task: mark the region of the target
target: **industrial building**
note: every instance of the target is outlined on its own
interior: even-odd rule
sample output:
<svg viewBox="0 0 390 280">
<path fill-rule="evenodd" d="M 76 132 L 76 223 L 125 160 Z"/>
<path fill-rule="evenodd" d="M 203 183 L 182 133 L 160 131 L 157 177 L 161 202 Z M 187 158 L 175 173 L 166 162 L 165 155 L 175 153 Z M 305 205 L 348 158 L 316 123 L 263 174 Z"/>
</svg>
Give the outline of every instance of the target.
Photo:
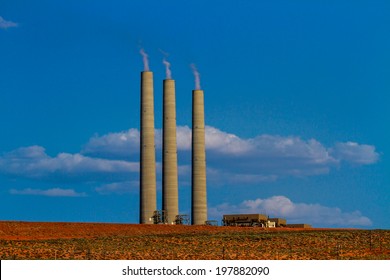
<svg viewBox="0 0 390 280">
<path fill-rule="evenodd" d="M 269 218 L 268 221 L 275 223 L 275 227 L 286 227 L 286 219 L 278 218 Z"/>
<path fill-rule="evenodd" d="M 156 169 L 154 111 L 154 94 L 153 73 L 145 66 L 145 71 L 141 72 L 141 96 L 140 141 L 140 213 L 139 220 L 141 224 L 180 224 L 205 225 L 218 225 L 217 221 L 208 221 L 207 216 L 207 201 L 205 135 L 204 94 L 199 85 L 199 73 L 195 73 L 196 89 L 192 91 L 192 135 L 191 146 L 192 150 L 191 159 L 191 181 L 192 185 L 191 194 L 191 218 L 186 214 L 179 214 L 178 175 L 176 121 L 175 81 L 169 76 L 163 82 L 163 136 L 162 159 L 162 210 L 157 210 L 156 183 Z M 245 226 L 307 228 L 312 227 L 307 224 L 286 224 L 286 220 L 281 218 L 270 218 L 263 214 L 223 214 L 222 225 L 227 226 Z M 146 54 L 142 53 L 145 59 Z M 164 59 L 164 64 L 168 63 Z"/>
<path fill-rule="evenodd" d="M 224 226 L 249 226 L 253 227 L 256 226 L 268 228 L 285 228 L 283 227 L 292 228 L 311 228 L 311 225 L 307 224 L 287 224 L 286 219 L 280 218 L 270 218 L 266 215 L 262 214 L 227 214 L 223 215 L 222 224 Z"/>
<path fill-rule="evenodd" d="M 225 226 L 255 226 L 266 227 L 267 225 L 268 218 L 266 215 L 260 214 L 230 214 L 226 215 L 223 215 L 222 224 Z"/>
<path fill-rule="evenodd" d="M 287 224 L 286 227 L 289 228 L 311 228 L 313 227 L 309 224 Z"/>
</svg>

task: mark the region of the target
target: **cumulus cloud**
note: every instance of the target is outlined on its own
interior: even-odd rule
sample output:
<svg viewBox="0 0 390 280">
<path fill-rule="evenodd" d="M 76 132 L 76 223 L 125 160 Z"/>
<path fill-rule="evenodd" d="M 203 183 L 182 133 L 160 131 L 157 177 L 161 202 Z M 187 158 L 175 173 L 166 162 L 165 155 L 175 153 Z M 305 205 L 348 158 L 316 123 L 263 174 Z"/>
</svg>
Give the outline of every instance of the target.
<svg viewBox="0 0 390 280">
<path fill-rule="evenodd" d="M 72 189 L 68 189 L 54 188 L 45 190 L 39 189 L 35 189 L 27 188 L 22 190 L 12 189 L 8 193 L 15 195 L 33 195 L 40 196 L 61 197 L 81 197 L 86 196 L 86 193 L 79 193 Z"/>
<path fill-rule="evenodd" d="M 230 142 L 225 149 L 223 145 L 217 148 L 211 148 L 208 152 L 208 163 L 215 164 L 220 161 L 219 166 L 230 172 L 240 171 L 247 174 L 254 174 L 266 176 L 298 176 L 296 177 L 310 176 L 328 173 L 332 167 L 337 166 L 338 160 L 330 156 L 326 148 L 320 143 L 313 139 L 307 141 L 303 140 L 298 137 L 286 137 L 267 135 L 261 135 L 257 137 L 245 140 L 239 139 Z M 225 136 L 221 132 L 219 137 Z M 229 134 L 228 139 L 233 139 Z"/>
<path fill-rule="evenodd" d="M 83 181 L 94 180 L 110 181 L 114 179 L 122 178 L 123 179 L 128 178 L 129 174 L 139 171 L 139 164 L 137 163 L 120 160 L 112 160 L 87 157 L 80 154 L 61 153 L 54 157 L 47 155 L 44 148 L 39 146 L 31 146 L 17 149 L 7 153 L 0 157 L 0 172 L 9 175 L 19 176 L 34 179 L 45 179 L 54 180 L 58 179 L 65 180 L 79 180 Z"/>
<path fill-rule="evenodd" d="M 378 161 L 379 155 L 375 150 L 375 146 L 363 145 L 351 142 L 343 143 L 338 143 L 333 147 L 327 147 L 315 139 L 304 140 L 296 136 L 262 135 L 253 138 L 243 139 L 237 136 L 212 127 L 206 127 L 206 135 L 207 157 L 208 166 L 214 168 L 208 172 L 212 175 L 221 174 L 221 180 L 231 177 L 230 179 L 234 181 L 240 181 L 243 183 L 269 181 L 285 176 L 304 177 L 330 173 L 331 169 L 337 166 L 342 162 L 346 162 L 352 164 L 372 164 Z"/>
<path fill-rule="evenodd" d="M 222 154 L 237 155 L 243 155 L 253 150 L 253 142 L 244 140 L 233 134 L 227 133 L 220 130 L 216 128 L 210 126 L 206 126 L 205 130 L 206 146 L 208 150 L 215 151 Z"/>
<path fill-rule="evenodd" d="M 216 128 L 209 126 L 205 126 L 205 141 L 207 150 L 212 151 L 216 151 L 222 154 L 239 155 L 244 154 L 252 149 L 252 144 L 248 141 L 244 140 L 233 134 L 224 132 Z M 177 126 L 177 145 L 179 151 L 184 151 L 191 150 L 191 139 L 192 135 L 191 128 L 187 126 Z"/>
<path fill-rule="evenodd" d="M 354 226 L 369 226 L 373 224 L 368 217 L 362 215 L 359 211 L 347 212 L 343 212 L 340 208 L 323 206 L 319 204 L 296 203 L 284 196 L 274 196 L 269 198 L 263 199 L 259 198 L 254 200 L 246 200 L 237 205 L 231 205 L 227 203 L 218 205 L 209 209 L 209 215 L 212 217 L 222 217 L 223 214 L 258 213 L 262 213 L 272 217 L 286 218 L 288 223 L 308 223 L 313 225 L 349 227 Z"/>
<path fill-rule="evenodd" d="M 339 162 L 344 161 L 351 163 L 368 164 L 372 164 L 379 160 L 379 155 L 375 150 L 374 146 L 360 144 L 352 142 L 338 143 L 333 147 L 326 147 L 318 141 L 314 139 L 304 140 L 297 136 L 261 135 L 253 138 L 243 139 L 233 134 L 225 132 L 210 126 L 206 126 L 205 131 L 206 145 L 208 160 L 219 160 L 222 158 L 239 159 L 241 163 L 264 168 L 281 169 L 280 172 L 292 175 L 296 175 L 308 173 L 319 174 L 328 172 L 330 167 L 337 165 Z M 110 158 L 128 158 L 130 154 L 139 154 L 139 131 L 131 128 L 128 132 L 112 133 L 102 136 L 94 136 L 86 145 L 81 154 Z M 187 126 L 177 126 L 177 144 L 178 152 L 184 153 L 191 150 L 191 129 Z M 155 144 L 158 151 L 162 149 L 162 133 L 161 129 L 155 129 Z"/>
<path fill-rule="evenodd" d="M 13 27 L 17 27 L 18 25 L 17 23 L 10 21 L 5 20 L 4 18 L 0 16 L 0 29 L 7 29 Z"/>
<path fill-rule="evenodd" d="M 187 126 L 178 126 L 177 129 L 177 147 L 178 151 L 190 151 L 191 149 L 191 134 L 192 136 L 191 128 Z"/>
<path fill-rule="evenodd" d="M 95 156 L 96 157 L 124 159 L 128 158 L 132 155 L 139 153 L 140 137 L 140 132 L 136 129 L 129 129 L 128 131 L 124 131 L 116 133 L 111 133 L 101 136 L 96 135 L 91 138 L 82 151 L 82 154 Z"/>
<path fill-rule="evenodd" d="M 130 129 L 126 131 L 110 133 L 102 136 L 96 135 L 92 137 L 84 147 L 80 153 L 96 157 L 129 159 L 133 155 L 139 155 L 140 143 L 140 133 L 138 129 Z M 187 126 L 177 126 L 177 150 L 191 150 L 191 129 Z M 155 129 L 155 145 L 157 150 L 162 149 L 162 129 Z"/>
<path fill-rule="evenodd" d="M 82 151 L 83 154 L 106 157 L 117 157 L 124 158 L 129 157 L 130 154 L 135 154 L 139 153 L 140 137 L 140 133 L 138 129 L 129 129 L 128 131 L 124 131 L 117 133 L 111 133 L 101 136 L 96 135 L 90 139 Z M 217 150 L 223 153 L 240 153 L 248 150 L 250 144 L 235 135 L 223 132 L 211 126 L 206 126 L 205 130 L 206 136 L 206 147 L 210 150 Z M 191 128 L 187 126 L 177 126 L 177 149 L 180 151 L 187 151 L 191 150 Z M 156 149 L 162 149 L 162 129 L 155 129 L 155 143 Z"/>
<path fill-rule="evenodd" d="M 113 193 L 120 194 L 130 193 L 138 190 L 139 186 L 139 182 L 140 181 L 136 180 L 134 181 L 116 182 L 108 184 L 105 184 L 99 187 L 95 188 L 95 191 L 99 193 L 100 194 L 109 194 Z"/>
<path fill-rule="evenodd" d="M 370 145 L 360 145 L 354 142 L 347 142 L 345 143 L 337 143 L 334 147 L 330 149 L 330 154 L 336 158 L 355 164 L 363 165 L 366 164 L 373 164 L 379 160 L 379 154 L 375 151 L 375 147 Z"/>
<path fill-rule="evenodd" d="M 304 140 L 299 137 L 293 136 L 263 135 L 247 139 L 243 139 L 233 134 L 225 132 L 213 127 L 205 126 L 208 170 L 209 181 L 216 184 L 233 183 L 253 184 L 266 181 L 271 181 L 283 176 L 312 176 L 329 173 L 331 169 L 343 161 L 351 163 L 368 164 L 375 163 L 379 157 L 374 146 L 362 145 L 350 142 L 344 143 L 338 143 L 333 147 L 328 148 L 314 139 Z M 96 136 L 90 139 L 82 153 L 88 155 L 109 158 L 129 158 L 131 153 L 138 156 L 139 150 L 139 131 L 131 128 L 128 132 L 112 133 L 100 137 Z M 191 129 L 187 126 L 177 126 L 177 145 L 179 154 L 189 159 L 191 147 Z M 162 145 L 162 129 L 155 129 L 155 136 L 156 149 L 160 152 Z"/>
<path fill-rule="evenodd" d="M 360 144 L 353 142 L 340 142 L 331 147 L 327 147 L 315 139 L 306 140 L 296 136 L 262 135 L 252 138 L 245 139 L 210 126 L 206 126 L 206 139 L 208 181 L 214 185 L 233 184 L 257 184 L 262 182 L 273 181 L 285 176 L 303 177 L 327 174 L 334 168 L 344 162 L 354 166 L 372 164 L 379 160 L 379 155 L 375 150 L 374 146 Z M 61 153 L 54 157 L 47 155 L 43 147 L 35 146 L 20 148 L 0 156 L 0 173 L 37 179 L 88 180 L 92 178 L 97 181 L 115 182 L 134 181 L 139 171 L 139 141 L 140 133 L 136 128 L 121 132 L 111 133 L 101 136 L 96 135 L 91 138 L 80 153 L 73 154 Z M 190 180 L 189 165 L 191 161 L 191 129 L 187 126 L 178 126 L 177 135 L 180 181 L 185 184 Z M 155 137 L 157 160 L 161 154 L 162 140 L 162 129 L 155 129 Z M 157 173 L 161 174 L 161 163 L 157 162 Z"/>
<path fill-rule="evenodd" d="M 249 184 L 275 180 L 280 176 L 309 176 L 328 173 L 331 167 L 337 165 L 338 160 L 330 156 L 326 148 L 320 143 L 313 139 L 305 141 L 297 137 L 287 137 L 263 135 L 250 139 L 243 139 L 233 134 L 224 132 L 214 127 L 206 126 L 206 142 L 208 171 L 209 181 L 215 184 L 232 183 L 238 183 Z M 138 159 L 139 155 L 139 131 L 133 128 L 128 131 L 108 134 L 103 136 L 93 136 L 82 151 L 83 154 L 96 157 L 129 159 L 131 154 Z M 191 129 L 187 126 L 178 126 L 177 131 L 177 145 L 179 158 L 190 160 L 191 146 Z M 161 152 L 162 142 L 162 129 L 155 129 L 155 143 L 157 152 Z M 188 162 L 179 162 L 180 165 L 188 165 Z"/>
<path fill-rule="evenodd" d="M 270 182 L 275 181 L 278 177 L 272 174 L 268 175 L 256 174 L 248 174 L 238 170 L 235 172 L 230 172 L 226 171 L 216 168 L 209 167 L 207 170 L 207 182 L 212 185 L 221 185 L 219 186 L 236 184 L 237 185 L 251 185 L 260 183 L 265 182 Z"/>
</svg>

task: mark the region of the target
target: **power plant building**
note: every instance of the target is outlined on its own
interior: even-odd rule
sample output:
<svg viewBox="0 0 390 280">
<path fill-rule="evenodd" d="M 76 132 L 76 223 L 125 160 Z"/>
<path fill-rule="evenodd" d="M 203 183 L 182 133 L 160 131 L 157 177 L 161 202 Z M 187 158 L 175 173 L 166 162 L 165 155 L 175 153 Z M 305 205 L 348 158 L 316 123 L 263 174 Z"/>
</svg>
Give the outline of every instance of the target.
<svg viewBox="0 0 390 280">
<path fill-rule="evenodd" d="M 154 107 L 153 72 L 146 70 L 141 73 L 141 94 L 140 143 L 140 215 L 139 219 L 141 224 L 152 224 L 156 223 L 173 224 L 186 224 L 189 219 L 187 214 L 179 215 L 178 174 L 176 111 L 175 81 L 169 77 L 163 81 L 163 126 L 162 159 L 162 210 L 157 210 L 156 185 L 156 165 L 155 142 Z M 192 157 L 191 181 L 192 185 L 191 194 L 191 225 L 215 225 L 217 221 L 208 221 L 207 204 L 206 163 L 205 124 L 204 101 L 204 92 L 199 87 L 199 74 L 196 73 L 196 89 L 192 91 L 192 137 L 191 141 Z M 304 228 L 311 228 L 309 224 L 286 224 L 286 220 L 281 218 L 270 218 L 262 214 L 230 214 L 223 216 L 222 225 L 227 226 L 250 226 L 273 227 Z"/>
<path fill-rule="evenodd" d="M 190 222 L 187 214 L 179 214 L 178 173 L 176 110 L 175 81 L 170 78 L 169 63 L 163 60 L 167 67 L 167 79 L 163 80 L 163 122 L 162 157 L 162 210 L 157 210 L 156 185 L 156 165 L 155 142 L 153 73 L 149 69 L 145 63 L 145 71 L 141 72 L 141 82 L 140 155 L 140 213 L 139 220 L 141 224 L 152 224 L 156 223 L 171 224 L 186 224 Z M 192 91 L 192 117 L 191 162 L 192 166 L 191 173 L 191 225 L 218 225 L 217 221 L 208 221 L 207 205 L 206 160 L 204 93 L 200 88 L 199 74 L 193 66 L 196 89 Z M 311 228 L 310 224 L 286 224 L 286 220 L 281 218 L 270 218 L 262 214 L 229 214 L 223 216 L 222 225 L 227 226 L 251 226 L 274 227 L 303 228 Z M 146 60 L 146 54 L 141 52 Z"/>
</svg>

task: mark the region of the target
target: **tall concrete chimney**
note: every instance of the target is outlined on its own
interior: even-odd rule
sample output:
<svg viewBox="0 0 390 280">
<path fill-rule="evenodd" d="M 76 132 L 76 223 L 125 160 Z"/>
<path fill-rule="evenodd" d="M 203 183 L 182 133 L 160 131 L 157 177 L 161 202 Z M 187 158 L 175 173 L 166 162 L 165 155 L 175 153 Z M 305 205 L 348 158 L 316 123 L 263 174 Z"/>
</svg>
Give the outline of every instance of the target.
<svg viewBox="0 0 390 280">
<path fill-rule="evenodd" d="M 163 188 L 163 194 L 162 209 L 166 211 L 168 224 L 171 224 L 175 222 L 176 215 L 178 215 L 178 180 L 177 157 L 176 123 L 175 94 L 175 81 L 171 79 L 165 79 L 163 82 L 163 174 L 162 178 Z"/>
<path fill-rule="evenodd" d="M 152 216 L 154 211 L 157 209 L 156 190 L 156 170 L 155 153 L 154 130 L 154 108 L 153 85 L 153 73 L 150 71 L 143 71 L 141 74 L 141 103 L 140 146 L 140 224 L 152 224 L 153 222 Z"/>
<path fill-rule="evenodd" d="M 192 206 L 191 210 L 192 222 L 193 225 L 203 225 L 207 219 L 207 203 L 206 180 L 206 166 L 205 143 L 205 132 L 204 109 L 204 95 L 203 90 L 196 89 L 198 90 L 193 90 L 192 109 L 193 116 L 192 117 Z"/>
</svg>

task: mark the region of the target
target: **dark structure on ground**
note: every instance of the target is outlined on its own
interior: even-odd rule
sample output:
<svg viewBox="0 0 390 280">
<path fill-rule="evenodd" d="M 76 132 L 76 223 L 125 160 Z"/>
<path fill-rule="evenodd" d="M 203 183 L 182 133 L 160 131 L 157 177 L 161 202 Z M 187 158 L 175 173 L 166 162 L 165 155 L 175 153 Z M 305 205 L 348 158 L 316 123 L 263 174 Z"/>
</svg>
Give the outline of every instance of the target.
<svg viewBox="0 0 390 280">
<path fill-rule="evenodd" d="M 222 224 L 225 226 L 255 226 L 266 227 L 268 219 L 269 218 L 265 215 L 261 214 L 231 214 L 227 215 L 223 215 Z"/>
</svg>

